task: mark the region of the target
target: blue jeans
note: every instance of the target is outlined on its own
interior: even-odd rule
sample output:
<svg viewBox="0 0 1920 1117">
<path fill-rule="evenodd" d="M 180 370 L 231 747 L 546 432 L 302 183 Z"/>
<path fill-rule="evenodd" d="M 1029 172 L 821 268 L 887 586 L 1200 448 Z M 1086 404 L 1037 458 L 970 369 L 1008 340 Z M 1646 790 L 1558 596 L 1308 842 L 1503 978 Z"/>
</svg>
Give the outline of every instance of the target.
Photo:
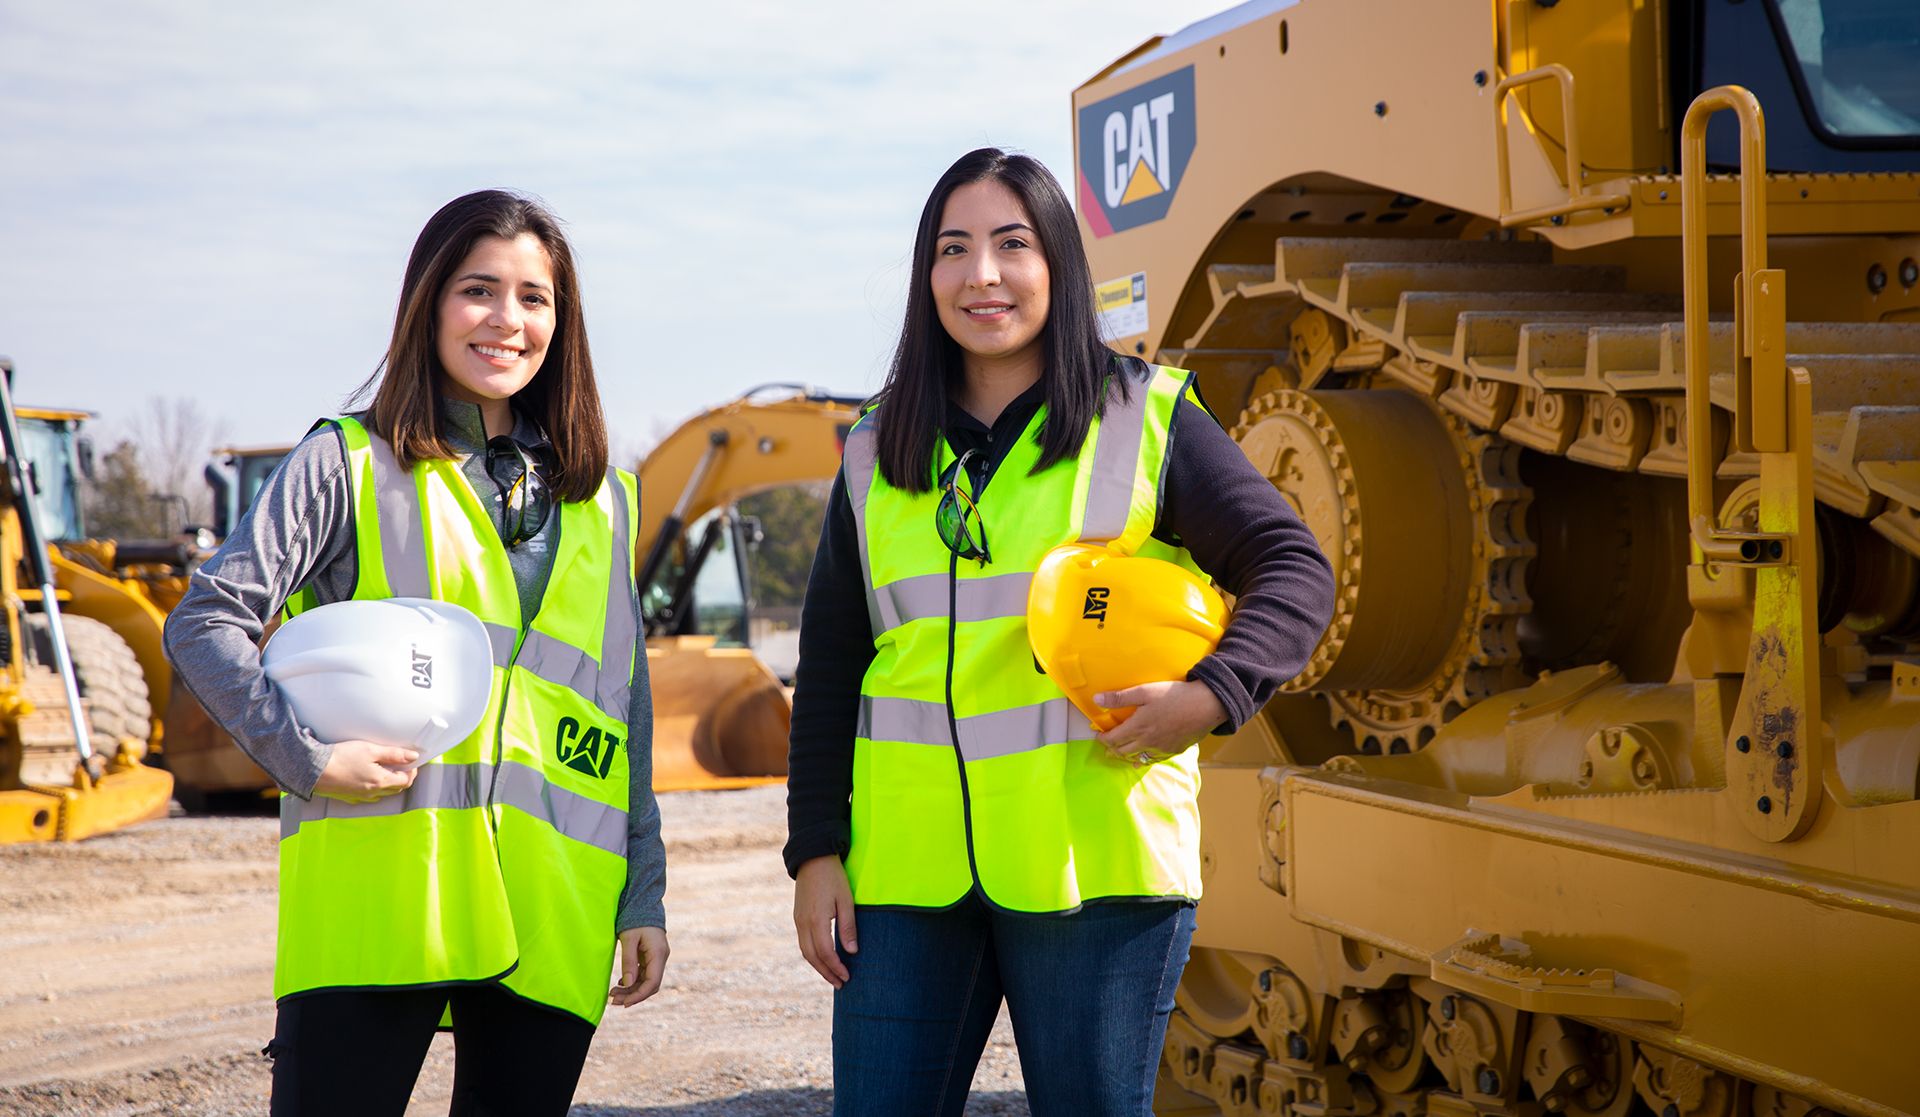
<svg viewBox="0 0 1920 1117">
<path fill-rule="evenodd" d="M 857 911 L 858 955 L 840 954 L 851 976 L 835 995 L 833 1037 L 836 1117 L 926 1117 L 960 1114 L 1003 996 L 1008 1004 L 1032 1114 L 1131 1117 L 1149 1114 L 1165 1030 L 1194 929 L 1194 908 L 1182 901 L 1098 902 L 1066 916 L 1021 915 L 992 910 L 974 895 L 951 908 L 935 910 L 861 908 Z"/>
</svg>

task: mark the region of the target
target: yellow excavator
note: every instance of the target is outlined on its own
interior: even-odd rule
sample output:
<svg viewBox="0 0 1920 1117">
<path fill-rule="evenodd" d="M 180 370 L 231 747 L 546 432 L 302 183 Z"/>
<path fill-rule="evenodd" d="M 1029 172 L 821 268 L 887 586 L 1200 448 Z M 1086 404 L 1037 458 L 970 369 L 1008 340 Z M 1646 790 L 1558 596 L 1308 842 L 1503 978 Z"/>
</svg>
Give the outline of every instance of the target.
<svg viewBox="0 0 1920 1117">
<path fill-rule="evenodd" d="M 739 787 L 784 780 L 790 700 L 782 681 L 748 646 L 754 604 L 751 556 L 759 528 L 736 509 L 744 498 L 782 486 L 829 481 L 838 469 L 845 434 L 857 417 L 859 401 L 800 385 L 765 385 L 691 418 L 667 435 L 638 466 L 643 515 L 637 548 L 654 708 L 654 788 L 661 791 Z M 183 689 L 175 686 L 167 728 L 166 761 L 187 796 L 269 791 L 272 780 L 246 757 Z M 217 531 L 224 535 L 290 446 L 218 449 L 206 473 L 213 492 Z"/>
<path fill-rule="evenodd" d="M 168 773 L 141 763 L 157 734 L 142 661 L 111 622 L 138 603 L 123 593 L 110 602 L 86 590 L 68 590 L 62 567 L 68 565 L 49 541 L 79 531 L 79 480 L 89 466 L 77 432 L 87 413 L 60 409 L 14 408 L 11 392 L 12 364 L 0 357 L 0 439 L 5 445 L 4 501 L 0 503 L 0 599 L 6 605 L 0 647 L 0 842 L 76 840 L 166 815 L 173 785 Z"/>
<path fill-rule="evenodd" d="M 736 511 L 739 500 L 778 487 L 831 480 L 839 468 L 845 436 L 857 418 L 860 401 L 800 385 L 778 384 L 757 387 L 680 425 L 646 456 L 638 468 L 643 516 L 637 546 L 654 708 L 654 785 L 657 791 L 721 787 L 784 780 L 791 697 L 773 671 L 746 645 L 753 598 L 749 556 L 758 530 Z M 715 568 L 715 556 L 732 556 L 729 568 Z"/>
<path fill-rule="evenodd" d="M 1165 1044 L 1158 1112 L 1324 1116 L 1788 1117 L 1920 1114 L 1920 1025 L 1920 380 L 1920 4 L 1894 0 L 1257 0 L 1130 51 L 1074 93 L 1075 192 L 1106 326 L 1120 349 L 1195 370 L 1210 407 L 1311 526 L 1337 572 L 1337 615 L 1305 669 L 1242 731 L 1205 748 L 1199 929 Z"/>
</svg>

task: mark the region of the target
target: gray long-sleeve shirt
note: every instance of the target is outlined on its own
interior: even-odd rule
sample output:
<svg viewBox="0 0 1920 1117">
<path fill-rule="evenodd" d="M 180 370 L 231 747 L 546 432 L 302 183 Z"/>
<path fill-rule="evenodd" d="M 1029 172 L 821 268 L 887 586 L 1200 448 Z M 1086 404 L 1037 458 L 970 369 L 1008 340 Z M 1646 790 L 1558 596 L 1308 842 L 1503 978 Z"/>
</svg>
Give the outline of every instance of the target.
<svg viewBox="0 0 1920 1117">
<path fill-rule="evenodd" d="M 178 674 L 212 717 L 287 792 L 308 799 L 333 750 L 298 724 L 289 705 L 261 670 L 258 643 L 266 625 L 295 590 L 311 584 L 321 604 L 352 598 L 357 573 L 353 513 L 343 440 L 336 430 L 324 427 L 305 438 L 270 477 L 217 554 L 195 571 L 187 594 L 167 618 L 163 645 Z M 627 737 L 631 779 L 628 821 L 628 874 L 615 929 L 664 926 L 665 857 L 651 772 L 652 706 L 643 636 L 636 648 Z M 442 399 L 443 434 L 458 454 L 463 473 L 485 505 L 498 510 L 504 496 L 486 466 L 486 433 L 478 405 Z M 537 535 L 507 550 L 522 605 L 522 627 L 530 622 L 543 595 L 558 541 L 560 516 L 549 515 Z M 516 412 L 513 439 L 531 451 L 546 443 L 537 426 Z M 495 516 L 505 540 L 504 516 Z"/>
</svg>

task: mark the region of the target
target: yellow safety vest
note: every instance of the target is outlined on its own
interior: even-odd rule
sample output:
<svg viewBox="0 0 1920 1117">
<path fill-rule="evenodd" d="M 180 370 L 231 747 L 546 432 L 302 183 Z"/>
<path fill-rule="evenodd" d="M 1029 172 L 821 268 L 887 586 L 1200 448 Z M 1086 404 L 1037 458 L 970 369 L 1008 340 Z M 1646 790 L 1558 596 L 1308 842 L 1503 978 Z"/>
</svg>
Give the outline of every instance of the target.
<svg viewBox="0 0 1920 1117">
<path fill-rule="evenodd" d="M 481 619 L 492 640 L 495 664 L 488 713 L 475 733 L 422 768 L 408 791 L 370 804 L 282 796 L 279 935 L 275 975 L 275 998 L 318 989 L 411 986 L 498 981 L 519 995 L 597 1023 L 604 1011 L 616 937 L 617 908 L 626 877 L 629 770 L 625 741 L 637 635 L 633 565 L 639 495 L 633 475 L 614 468 L 591 500 L 558 505 L 561 527 L 546 594 L 526 629 L 511 566 L 489 514 L 454 461 L 428 460 L 402 471 L 389 445 L 352 418 L 333 420 L 344 435 L 356 527 L 357 599 L 427 597 L 464 606 Z M 287 604 L 293 614 L 317 603 L 308 589 Z"/>
<path fill-rule="evenodd" d="M 1108 542 L 1127 553 L 1167 559 L 1200 573 L 1186 552 L 1151 538 L 1175 410 L 1192 382 L 1186 371 L 1159 368 L 1122 398 L 1116 376 L 1110 380 L 1104 416 L 1094 421 L 1079 455 L 1033 475 L 1040 451 L 1032 436 L 1047 416 L 1044 405 L 1002 462 L 979 505 L 993 559 L 989 564 L 957 559 L 939 538 L 934 520 L 940 492 L 912 494 L 889 485 L 877 469 L 874 421 L 886 407 L 864 417 L 848 435 L 843 470 L 855 520 L 876 655 L 863 680 L 855 745 L 850 850 L 846 864 L 856 903 L 922 907 L 950 906 L 976 887 L 991 904 L 1022 912 L 1065 912 L 1102 897 L 1200 897 L 1197 748 L 1143 768 L 1110 756 L 1085 718 L 1035 665 L 1025 628 L 1029 584 L 1042 556 L 1063 542 Z M 942 439 L 936 470 L 954 458 Z"/>
</svg>

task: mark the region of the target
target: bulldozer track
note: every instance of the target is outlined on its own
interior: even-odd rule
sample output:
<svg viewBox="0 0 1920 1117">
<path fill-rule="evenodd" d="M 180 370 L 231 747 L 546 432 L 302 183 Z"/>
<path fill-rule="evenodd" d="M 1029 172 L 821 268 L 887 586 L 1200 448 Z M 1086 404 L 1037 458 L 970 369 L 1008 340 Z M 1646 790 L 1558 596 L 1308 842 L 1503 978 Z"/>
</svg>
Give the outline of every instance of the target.
<svg viewBox="0 0 1920 1117">
<path fill-rule="evenodd" d="M 1164 359 L 1195 370 L 1248 366 L 1250 355 L 1271 358 L 1232 432 L 1286 492 L 1279 459 L 1263 463 L 1253 449 L 1261 425 L 1291 421 L 1328 446 L 1320 480 L 1340 507 L 1321 510 L 1315 528 L 1343 586 L 1335 619 L 1313 662 L 1290 689 L 1317 689 L 1362 752 L 1401 752 L 1423 746 L 1452 715 L 1522 680 L 1521 624 L 1534 606 L 1527 587 L 1536 550 L 1528 525 L 1532 494 L 1517 467 L 1522 450 L 1626 477 L 1682 479 L 1687 463 L 1684 334 L 1677 297 L 1629 290 L 1623 268 L 1557 263 L 1545 242 L 1382 238 L 1278 237 L 1272 265 L 1215 264 L 1206 272 L 1212 304 L 1198 330 Z M 1391 389 L 1425 399 L 1446 430 L 1451 453 L 1427 458 L 1463 479 L 1472 531 L 1469 589 L 1454 614 L 1457 637 L 1422 678 L 1344 687 L 1326 669 L 1367 621 L 1359 590 L 1366 493 L 1345 445 L 1363 424 L 1351 413 L 1342 423 L 1327 414 L 1329 396 Z M 1920 323 L 1791 323 L 1787 364 L 1809 370 L 1814 390 L 1815 490 L 1824 515 L 1852 517 L 1912 556 L 1920 551 Z M 1729 485 L 1758 475 L 1757 456 L 1728 449 L 1734 391 L 1731 323 L 1715 321 L 1710 345 L 1715 471 Z M 1603 644 L 1635 592 L 1624 547 L 1617 577 L 1595 590 L 1590 644 Z M 1562 649 L 1558 662 L 1592 662 L 1596 648 Z M 1630 533 L 1634 519 L 1623 509 L 1616 530 Z M 1364 658 L 1377 659 L 1387 644 L 1375 640 Z M 1620 489 L 1614 504 L 1632 505 L 1635 495 Z M 1389 578 L 1405 581 L 1413 572 L 1395 565 Z M 1535 655 L 1527 666 L 1546 666 L 1556 657 Z M 1375 546 L 1368 564 L 1390 563 Z"/>
<path fill-rule="evenodd" d="M 1173 356 L 1202 364 L 1224 353 L 1277 348 L 1268 330 L 1275 323 L 1297 332 L 1300 315 L 1318 309 L 1345 329 L 1346 341 L 1329 361 L 1302 363 L 1298 388 L 1334 385 L 1341 355 L 1380 346 L 1379 375 L 1428 397 L 1475 428 L 1536 451 L 1615 471 L 1683 477 L 1686 459 L 1684 334 L 1677 298 L 1626 290 L 1623 269 L 1553 263 L 1545 242 L 1444 241 L 1431 239 L 1282 237 L 1276 240 L 1273 266 L 1216 265 L 1209 270 L 1215 306 L 1199 331 Z M 1789 366 L 1807 368 L 1814 384 L 1815 496 L 1823 505 L 1864 520 L 1907 552 L 1920 556 L 1920 389 L 1920 323 L 1796 323 L 1788 323 Z M 1733 402 L 1731 323 L 1714 322 L 1711 341 L 1716 473 L 1725 480 L 1757 476 L 1755 455 L 1726 452 L 1726 419 Z M 1259 323 L 1261 336 L 1246 336 L 1248 323 Z"/>
</svg>

